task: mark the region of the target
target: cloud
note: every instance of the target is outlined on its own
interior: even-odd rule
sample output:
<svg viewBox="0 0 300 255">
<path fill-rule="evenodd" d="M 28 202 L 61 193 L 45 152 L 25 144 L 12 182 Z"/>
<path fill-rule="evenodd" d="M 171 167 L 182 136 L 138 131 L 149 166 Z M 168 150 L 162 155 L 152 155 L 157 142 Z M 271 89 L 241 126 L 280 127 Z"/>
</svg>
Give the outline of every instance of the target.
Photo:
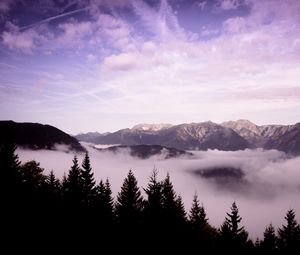
<svg viewBox="0 0 300 255">
<path fill-rule="evenodd" d="M 157 40 L 168 40 L 177 38 L 177 39 L 185 37 L 184 29 L 180 26 L 176 15 L 171 7 L 166 0 L 161 0 L 156 12 L 155 8 L 149 5 L 144 1 L 135 1 L 135 0 L 131 2 L 134 9 L 135 13 L 139 16 L 143 23 L 142 23 L 149 31 L 149 32 L 153 33 Z"/>
<path fill-rule="evenodd" d="M 230 18 L 226 20 L 223 24 L 223 28 L 226 32 L 234 34 L 235 33 L 243 33 L 245 30 L 245 25 L 246 27 L 245 20 L 243 17 L 236 17 L 234 18 Z"/>
<path fill-rule="evenodd" d="M 88 54 L 86 57 L 87 62 L 89 63 L 93 63 L 97 60 L 97 56 L 93 54 Z"/>
<path fill-rule="evenodd" d="M 169 171 L 176 192 L 182 196 L 186 209 L 189 210 L 192 202 L 193 195 L 196 191 L 200 200 L 205 206 L 211 224 L 218 228 L 222 222 L 233 201 L 237 201 L 246 229 L 254 241 L 256 237 L 262 237 L 265 226 L 272 222 L 276 228 L 283 224 L 286 211 L 290 208 L 295 209 L 298 222 L 300 215 L 299 197 L 300 189 L 300 174 L 296 167 L 300 164 L 300 157 L 288 159 L 283 153 L 273 150 L 268 151 L 260 150 L 250 150 L 231 152 L 213 150 L 194 152 L 195 156 L 191 158 L 182 158 L 163 160 L 158 156 L 143 160 L 131 157 L 127 153 L 115 154 L 100 152 L 88 146 L 91 163 L 96 180 L 109 178 L 114 196 L 119 192 L 121 185 L 129 170 L 132 169 L 138 181 L 138 185 L 144 189 L 147 185 L 151 172 L 154 167 L 159 171 L 158 178 L 163 179 Z M 73 152 L 64 153 L 65 147 L 60 151 L 47 151 L 43 150 L 35 151 L 17 149 L 22 162 L 34 159 L 40 162 L 47 174 L 52 169 L 60 179 L 71 167 Z M 230 167 L 241 168 L 245 174 L 245 180 L 249 184 L 236 190 L 219 186 L 206 179 L 193 174 L 193 170 L 211 168 L 213 167 Z M 84 155 L 79 153 L 78 158 L 81 163 Z"/>
<path fill-rule="evenodd" d="M 10 29 L 11 27 L 10 31 L 4 31 L 2 35 L 2 43 L 11 50 L 15 50 L 20 51 L 27 54 L 31 54 L 36 47 L 36 43 L 42 39 L 43 39 L 43 36 L 39 35 L 36 30 L 30 29 L 23 32 L 19 31 L 19 28 L 11 23 L 9 25 Z"/>
<path fill-rule="evenodd" d="M 108 70 L 115 71 L 121 71 L 142 70 L 146 70 L 158 68 L 170 65 L 171 57 L 165 52 L 159 53 L 158 47 L 155 43 L 151 41 L 147 41 L 141 45 L 141 49 L 139 50 L 121 53 L 117 55 L 112 55 L 105 58 L 102 67 L 102 73 Z"/>
<path fill-rule="evenodd" d="M 239 0 L 219 0 L 219 3 L 218 4 L 220 9 L 226 11 L 236 9 L 240 6 L 243 1 Z"/>
<path fill-rule="evenodd" d="M 100 14 L 97 18 L 96 25 L 99 27 L 98 34 L 95 35 L 98 37 L 104 37 L 102 41 L 106 44 L 117 48 L 123 50 L 130 48 L 132 43 L 131 30 L 127 22 L 119 18 L 106 14 Z"/>
<path fill-rule="evenodd" d="M 132 53 L 122 53 L 118 55 L 112 55 L 106 58 L 104 62 L 104 68 L 107 68 L 111 70 L 122 71 L 124 71 L 134 69 L 138 66 L 140 57 L 138 54 Z"/>
<path fill-rule="evenodd" d="M 93 26 L 92 22 L 88 21 L 76 22 L 78 21 L 72 20 L 66 23 L 59 24 L 58 28 L 64 33 L 56 39 L 62 44 L 73 45 L 74 45 L 78 48 L 84 47 L 86 42 L 85 39 L 89 37 L 90 37 L 93 32 Z"/>
</svg>

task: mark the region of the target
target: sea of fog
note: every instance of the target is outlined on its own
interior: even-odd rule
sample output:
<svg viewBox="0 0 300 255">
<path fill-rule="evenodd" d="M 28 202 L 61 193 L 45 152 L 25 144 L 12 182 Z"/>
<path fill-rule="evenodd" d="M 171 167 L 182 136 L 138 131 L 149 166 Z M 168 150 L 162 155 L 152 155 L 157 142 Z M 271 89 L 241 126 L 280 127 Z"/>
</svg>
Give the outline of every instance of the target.
<svg viewBox="0 0 300 255">
<path fill-rule="evenodd" d="M 224 220 L 226 213 L 230 211 L 230 207 L 233 201 L 236 201 L 243 219 L 242 223 L 254 241 L 257 237 L 261 237 L 266 226 L 271 223 L 277 228 L 282 226 L 285 222 L 284 217 L 288 209 L 295 209 L 297 219 L 300 223 L 300 157 L 288 158 L 284 153 L 274 150 L 248 150 L 229 152 L 215 150 L 201 151 L 193 151 L 194 156 L 168 159 L 164 159 L 164 155 L 159 155 L 144 159 L 133 158 L 127 153 L 115 154 L 108 152 L 102 152 L 87 144 L 82 144 L 88 149 L 96 181 L 109 178 L 114 196 L 118 193 L 125 177 L 130 169 L 133 171 L 141 188 L 146 188 L 150 175 L 155 167 L 158 171 L 158 178 L 163 180 L 168 172 L 170 175 L 176 192 L 182 196 L 187 211 L 189 211 L 194 194 L 197 193 L 200 201 L 205 207 L 210 223 L 218 228 Z M 16 150 L 22 163 L 31 160 L 37 160 L 48 174 L 52 169 L 60 179 L 71 167 L 74 154 L 61 147 L 58 151 L 40 150 L 36 151 L 20 149 Z M 211 179 L 207 179 L 195 174 L 195 170 L 216 168 L 214 167 L 231 167 L 241 169 L 245 174 L 242 183 L 229 183 L 221 185 Z M 82 161 L 84 154 L 78 154 L 79 161 Z"/>
</svg>

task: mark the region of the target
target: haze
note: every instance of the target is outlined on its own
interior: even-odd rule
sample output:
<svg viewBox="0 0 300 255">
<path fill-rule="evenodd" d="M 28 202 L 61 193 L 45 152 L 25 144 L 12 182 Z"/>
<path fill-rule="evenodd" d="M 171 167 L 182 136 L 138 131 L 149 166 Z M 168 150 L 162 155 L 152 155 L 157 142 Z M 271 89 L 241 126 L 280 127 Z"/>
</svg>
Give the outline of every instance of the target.
<svg viewBox="0 0 300 255">
<path fill-rule="evenodd" d="M 134 158 L 125 153 L 121 154 L 116 154 L 100 152 L 92 148 L 88 144 L 84 144 L 90 153 L 91 161 L 96 181 L 108 178 L 111 183 L 114 196 L 119 192 L 123 181 L 130 169 L 132 169 L 139 182 L 140 188 L 145 188 L 153 168 L 158 169 L 160 179 L 164 179 L 168 171 L 169 172 L 176 191 L 183 198 L 187 212 L 191 205 L 193 196 L 196 192 L 207 211 L 210 223 L 216 227 L 220 226 L 233 201 L 237 202 L 245 226 L 253 240 L 257 237 L 261 237 L 266 226 L 272 222 L 277 229 L 284 223 L 284 217 L 287 210 L 293 208 L 296 212 L 297 220 L 300 221 L 300 206 L 299 202 L 300 190 L 300 174 L 299 169 L 300 157 L 292 158 L 287 158 L 284 153 L 273 150 L 268 151 L 258 150 L 249 150 L 233 152 L 213 151 L 194 152 L 194 156 L 165 160 L 162 154 L 145 160 Z M 70 168 L 74 154 L 62 151 L 49 151 L 43 150 L 35 151 L 18 149 L 17 153 L 23 162 L 33 159 L 39 161 L 47 174 L 52 169 L 60 179 Z M 234 183 L 224 186 L 220 186 L 213 182 L 193 174 L 193 170 L 204 169 L 223 166 L 241 168 L 245 174 L 245 179 L 248 183 L 246 189 L 241 186 L 234 186 Z M 84 156 L 79 154 L 80 162 Z"/>
</svg>

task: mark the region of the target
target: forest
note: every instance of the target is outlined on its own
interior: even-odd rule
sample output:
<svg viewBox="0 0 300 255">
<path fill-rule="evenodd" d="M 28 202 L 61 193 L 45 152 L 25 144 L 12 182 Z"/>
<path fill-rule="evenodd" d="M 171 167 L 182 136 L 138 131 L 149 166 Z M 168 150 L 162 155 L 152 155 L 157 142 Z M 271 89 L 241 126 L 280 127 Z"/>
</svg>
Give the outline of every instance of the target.
<svg viewBox="0 0 300 255">
<path fill-rule="evenodd" d="M 284 225 L 277 229 L 271 224 L 265 229 L 262 239 L 251 240 L 243 224 L 237 203 L 233 201 L 224 218 L 224 222 L 219 226 L 212 226 L 209 222 L 209 218 L 203 205 L 196 194 L 191 198 L 192 204 L 187 212 L 181 198 L 175 191 L 169 174 L 162 180 L 157 179 L 157 170 L 153 170 L 146 188 L 141 189 L 132 171 L 129 171 L 116 197 L 113 198 L 109 178 L 96 183 L 88 152 L 80 163 L 75 155 L 71 167 L 60 181 L 52 171 L 47 176 L 39 163 L 33 160 L 21 164 L 16 153 L 16 145 L 9 143 L 1 143 L 0 148 L 0 163 L 3 210 L 4 214 L 2 223 L 5 242 L 11 242 L 15 244 L 9 248 L 36 249 L 40 246 L 56 252 L 59 246 L 71 250 L 82 249 L 86 252 L 96 249 L 100 253 L 111 253 L 120 251 L 133 253 L 154 252 L 164 253 L 177 252 L 192 253 L 231 254 L 300 254 L 300 227 L 296 219 L 295 210 L 287 208 Z"/>
</svg>

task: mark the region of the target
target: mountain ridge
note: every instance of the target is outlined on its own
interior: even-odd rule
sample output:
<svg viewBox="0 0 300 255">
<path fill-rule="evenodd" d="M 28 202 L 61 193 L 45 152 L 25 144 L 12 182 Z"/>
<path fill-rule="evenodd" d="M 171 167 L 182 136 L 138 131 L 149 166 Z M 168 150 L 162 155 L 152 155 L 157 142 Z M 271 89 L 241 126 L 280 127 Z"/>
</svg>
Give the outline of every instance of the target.
<svg viewBox="0 0 300 255">
<path fill-rule="evenodd" d="M 241 119 L 236 121 L 229 121 L 218 124 L 211 121 L 196 123 L 185 123 L 176 125 L 166 124 L 166 126 L 159 124 L 140 124 L 136 125 L 132 128 L 127 128 L 103 135 L 94 138 L 91 142 L 98 144 L 117 144 L 128 145 L 151 144 L 157 144 L 163 146 L 171 147 L 183 150 L 205 150 L 209 149 L 230 150 L 242 150 L 248 148 L 276 149 L 294 155 L 300 155 L 300 122 L 293 125 L 258 125 L 246 119 Z M 83 133 L 81 137 L 75 136 L 82 141 L 86 141 Z M 152 128 L 157 126 L 162 128 Z"/>
</svg>

